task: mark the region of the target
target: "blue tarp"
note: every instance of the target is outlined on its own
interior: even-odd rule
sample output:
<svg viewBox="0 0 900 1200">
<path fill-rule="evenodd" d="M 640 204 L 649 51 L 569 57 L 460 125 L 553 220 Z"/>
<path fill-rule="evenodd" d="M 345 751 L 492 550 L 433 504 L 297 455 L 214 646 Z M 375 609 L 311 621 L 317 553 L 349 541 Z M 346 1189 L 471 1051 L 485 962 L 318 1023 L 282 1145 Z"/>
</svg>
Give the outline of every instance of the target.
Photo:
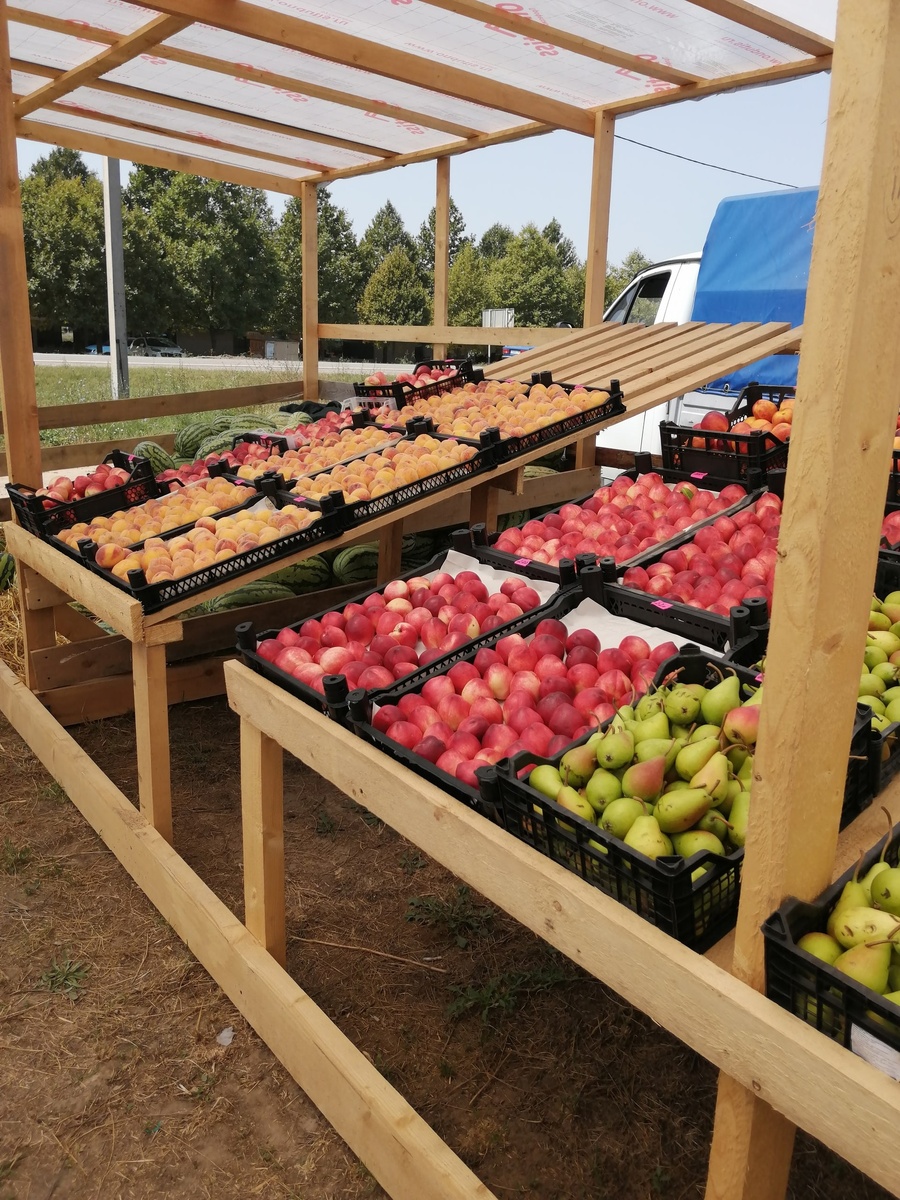
<svg viewBox="0 0 900 1200">
<path fill-rule="evenodd" d="M 794 327 L 803 323 L 818 188 L 809 188 L 728 198 L 719 203 L 704 245 L 691 320 L 712 322 L 787 321 Z M 796 385 L 798 358 L 793 356 L 771 356 L 709 384 L 705 390 L 735 392 L 753 380 L 772 385 Z"/>
</svg>

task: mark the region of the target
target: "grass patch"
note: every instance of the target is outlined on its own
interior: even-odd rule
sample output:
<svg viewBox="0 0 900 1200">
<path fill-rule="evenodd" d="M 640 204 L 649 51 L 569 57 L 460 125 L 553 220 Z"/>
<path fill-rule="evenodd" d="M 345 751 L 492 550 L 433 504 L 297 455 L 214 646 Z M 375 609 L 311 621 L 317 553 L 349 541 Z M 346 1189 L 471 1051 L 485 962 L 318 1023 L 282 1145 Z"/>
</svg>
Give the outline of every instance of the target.
<svg viewBox="0 0 900 1200">
<path fill-rule="evenodd" d="M 495 915 L 494 909 L 489 906 L 477 904 L 473 899 L 469 887 L 460 884 L 451 900 L 447 901 L 433 895 L 409 898 L 405 920 L 416 923 L 433 926 L 444 926 L 459 948 L 467 948 L 472 937 L 484 936 L 490 932 Z"/>
<path fill-rule="evenodd" d="M 11 875 L 17 875 L 19 871 L 28 865 L 32 857 L 32 849 L 27 845 L 18 847 L 6 836 L 3 841 L 2 850 L 0 854 L 0 862 L 5 873 Z"/>
<path fill-rule="evenodd" d="M 485 1024 L 493 1014 L 508 1015 L 516 1011 L 527 998 L 546 992 L 557 986 L 577 981 L 555 964 L 535 970 L 526 972 L 506 972 L 491 978 L 481 986 L 470 985 L 466 987 L 452 985 L 455 998 L 448 1007 L 448 1016 L 458 1017 L 477 1012 Z"/>
<path fill-rule="evenodd" d="M 64 994 L 72 1001 L 77 1000 L 85 986 L 85 981 L 90 971 L 90 967 L 85 964 L 67 959 L 60 963 L 54 958 L 47 970 L 42 974 L 39 982 L 41 987 L 51 992 Z"/>
</svg>

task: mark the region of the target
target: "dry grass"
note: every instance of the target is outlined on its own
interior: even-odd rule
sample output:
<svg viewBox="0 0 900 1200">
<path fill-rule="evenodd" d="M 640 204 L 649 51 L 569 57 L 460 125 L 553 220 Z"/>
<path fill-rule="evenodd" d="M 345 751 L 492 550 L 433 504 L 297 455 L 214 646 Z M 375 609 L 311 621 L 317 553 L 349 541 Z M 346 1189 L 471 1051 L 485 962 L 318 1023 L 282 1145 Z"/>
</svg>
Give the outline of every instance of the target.
<svg viewBox="0 0 900 1200">
<path fill-rule="evenodd" d="M 10 666 L 20 678 L 24 678 L 24 659 L 21 620 L 17 588 L 11 587 L 0 594 L 0 658 Z"/>
</svg>

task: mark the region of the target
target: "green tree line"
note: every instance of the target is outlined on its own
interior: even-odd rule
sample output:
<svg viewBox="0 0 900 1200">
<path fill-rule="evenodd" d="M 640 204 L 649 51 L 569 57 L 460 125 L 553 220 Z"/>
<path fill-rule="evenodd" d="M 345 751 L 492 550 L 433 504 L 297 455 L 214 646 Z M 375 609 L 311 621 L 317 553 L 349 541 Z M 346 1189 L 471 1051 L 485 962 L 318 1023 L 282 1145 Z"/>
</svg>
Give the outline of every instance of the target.
<svg viewBox="0 0 900 1200">
<path fill-rule="evenodd" d="M 241 337 L 254 328 L 285 337 L 299 329 L 302 300 L 300 200 L 292 197 L 277 220 L 263 191 L 141 165 L 133 171 L 123 192 L 123 234 L 129 331 L 208 332 L 212 345 L 217 333 L 230 330 Z M 76 152 L 57 148 L 36 163 L 21 184 L 32 323 L 35 330 L 50 330 L 65 325 L 85 331 L 105 328 L 107 313 L 102 185 Z M 326 186 L 318 188 L 319 315 L 322 322 L 423 325 L 432 320 L 435 209 L 416 233 L 410 233 L 393 204 L 386 202 L 358 240 L 346 211 L 334 203 Z M 480 325 L 484 307 L 513 307 L 517 325 L 582 324 L 585 266 L 555 218 L 542 229 L 530 222 L 517 232 L 498 222 L 477 239 L 467 233 L 463 215 L 451 199 L 448 300 L 450 325 Z M 619 268 L 609 268 L 607 304 L 645 260 L 637 250 Z"/>
</svg>

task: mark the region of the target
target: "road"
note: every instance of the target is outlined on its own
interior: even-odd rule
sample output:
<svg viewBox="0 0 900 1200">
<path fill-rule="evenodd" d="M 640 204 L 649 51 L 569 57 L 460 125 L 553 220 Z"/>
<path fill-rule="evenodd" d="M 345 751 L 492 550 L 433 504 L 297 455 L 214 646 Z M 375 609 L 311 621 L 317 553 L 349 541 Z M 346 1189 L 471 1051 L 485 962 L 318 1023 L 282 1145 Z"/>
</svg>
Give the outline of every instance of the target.
<svg viewBox="0 0 900 1200">
<path fill-rule="evenodd" d="M 303 363 L 221 356 L 178 358 L 130 356 L 128 369 L 157 368 L 163 367 L 187 370 L 214 370 L 245 371 L 249 373 L 267 373 L 275 375 L 298 376 Z M 94 355 L 34 353 L 35 366 L 109 369 L 110 357 Z M 319 362 L 319 375 L 347 374 L 362 377 L 378 368 L 392 375 L 409 368 L 410 363 L 333 362 Z"/>
</svg>

